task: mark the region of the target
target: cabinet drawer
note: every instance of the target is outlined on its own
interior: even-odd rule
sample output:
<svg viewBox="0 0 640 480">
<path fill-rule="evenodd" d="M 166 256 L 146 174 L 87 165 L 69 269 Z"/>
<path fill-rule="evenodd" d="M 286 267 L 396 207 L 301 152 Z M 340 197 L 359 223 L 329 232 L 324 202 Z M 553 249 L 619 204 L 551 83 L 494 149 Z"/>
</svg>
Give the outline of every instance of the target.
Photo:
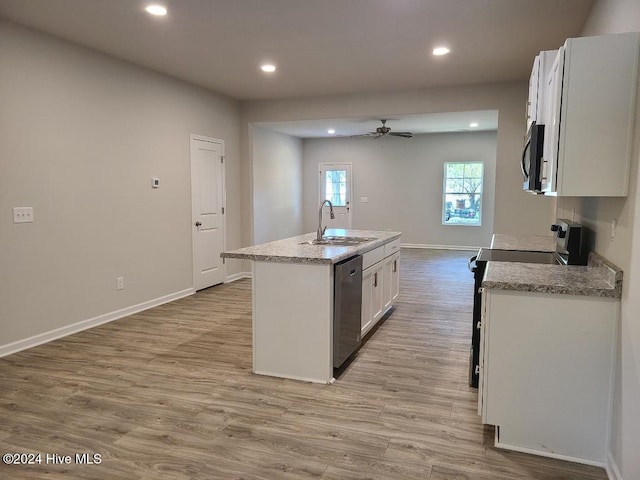
<svg viewBox="0 0 640 480">
<path fill-rule="evenodd" d="M 390 256 L 391 255 L 399 251 L 400 247 L 400 239 L 398 238 L 384 245 L 384 257 Z"/>
<path fill-rule="evenodd" d="M 363 254 L 363 267 L 362 265 L 363 270 L 369 267 L 382 260 L 385 256 L 385 246 L 381 246 Z"/>
</svg>

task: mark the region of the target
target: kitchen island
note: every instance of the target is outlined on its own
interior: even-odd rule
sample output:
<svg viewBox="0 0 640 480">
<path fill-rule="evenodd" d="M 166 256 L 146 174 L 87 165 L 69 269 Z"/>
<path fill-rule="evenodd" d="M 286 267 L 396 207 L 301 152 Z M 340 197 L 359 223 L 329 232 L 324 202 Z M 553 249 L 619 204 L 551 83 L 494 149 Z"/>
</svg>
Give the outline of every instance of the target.
<svg viewBox="0 0 640 480">
<path fill-rule="evenodd" d="M 363 255 L 363 269 L 380 267 L 380 272 L 375 272 L 375 292 L 371 295 L 367 294 L 367 275 L 363 279 L 363 327 L 366 322 L 365 314 L 378 319 L 390 308 L 395 288 L 396 296 L 400 232 L 331 229 L 325 232 L 325 237 L 356 237 L 365 240 L 355 245 L 340 245 L 312 244 L 317 234 L 312 233 L 222 253 L 222 258 L 247 259 L 252 261 L 252 288 L 253 311 L 252 319 L 253 373 L 320 383 L 331 383 L 333 379 L 333 330 L 334 268 L 335 264 L 358 255 Z M 371 312 L 369 308 L 379 296 L 381 307 L 379 311 Z M 363 334 L 373 326 L 369 321 Z"/>
</svg>

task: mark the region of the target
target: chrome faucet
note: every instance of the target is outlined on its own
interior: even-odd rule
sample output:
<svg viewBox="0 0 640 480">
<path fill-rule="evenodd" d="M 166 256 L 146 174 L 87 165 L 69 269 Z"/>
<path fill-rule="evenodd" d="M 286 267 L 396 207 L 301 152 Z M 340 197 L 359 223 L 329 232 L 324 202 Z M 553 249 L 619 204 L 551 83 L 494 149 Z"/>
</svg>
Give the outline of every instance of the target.
<svg viewBox="0 0 640 480">
<path fill-rule="evenodd" d="M 330 210 L 330 219 L 334 219 L 335 217 L 332 203 L 328 199 L 323 201 L 320 205 L 319 210 L 319 219 L 317 233 L 317 241 L 322 241 L 324 234 L 326 230 L 326 225 L 323 229 L 322 224 L 322 211 L 324 204 L 328 203 Z"/>
</svg>

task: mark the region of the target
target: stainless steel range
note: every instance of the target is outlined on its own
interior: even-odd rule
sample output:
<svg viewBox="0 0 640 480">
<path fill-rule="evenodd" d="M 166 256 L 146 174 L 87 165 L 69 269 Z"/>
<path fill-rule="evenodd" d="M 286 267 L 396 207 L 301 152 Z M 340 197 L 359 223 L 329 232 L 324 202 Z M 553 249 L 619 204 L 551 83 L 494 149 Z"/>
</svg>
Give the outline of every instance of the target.
<svg viewBox="0 0 640 480">
<path fill-rule="evenodd" d="M 587 265 L 588 251 L 585 239 L 584 229 L 580 224 L 564 219 L 560 219 L 550 227 L 556 238 L 556 252 L 546 252 L 481 248 L 477 254 L 469 259 L 469 268 L 474 275 L 474 296 L 472 342 L 470 353 L 469 383 L 471 387 L 477 388 L 479 377 L 479 352 L 480 334 L 479 325 L 482 307 L 480 289 L 488 261 L 512 262 L 565 265 Z"/>
</svg>

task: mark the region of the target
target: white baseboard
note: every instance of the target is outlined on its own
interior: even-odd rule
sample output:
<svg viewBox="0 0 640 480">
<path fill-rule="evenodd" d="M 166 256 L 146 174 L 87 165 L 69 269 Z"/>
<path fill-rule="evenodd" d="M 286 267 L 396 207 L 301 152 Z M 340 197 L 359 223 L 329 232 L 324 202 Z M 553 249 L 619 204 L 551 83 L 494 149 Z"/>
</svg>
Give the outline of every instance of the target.
<svg viewBox="0 0 640 480">
<path fill-rule="evenodd" d="M 444 245 L 422 244 L 417 244 L 401 243 L 401 248 L 431 249 L 457 250 L 472 251 L 477 251 L 482 247 L 476 246 L 466 246 Z"/>
<path fill-rule="evenodd" d="M 84 320 L 21 340 L 16 341 L 5 345 L 0 345 L 0 357 L 2 357 L 58 339 L 93 327 L 119 319 L 148 309 L 157 306 L 191 295 L 195 292 L 193 287 L 131 306 Z"/>
<path fill-rule="evenodd" d="M 551 458 L 582 464 L 604 468 L 606 468 L 606 463 L 584 458 L 576 457 L 539 450 L 511 445 L 502 443 L 496 440 L 495 445 L 497 448 L 535 455 Z"/>
<path fill-rule="evenodd" d="M 247 278 L 252 278 L 252 273 L 250 272 L 242 272 L 227 276 L 225 280 L 225 283 L 230 283 L 239 280 Z"/>
<path fill-rule="evenodd" d="M 611 452 L 607 452 L 607 457 L 606 470 L 609 480 L 623 480 L 623 478 L 615 460 Z"/>
<path fill-rule="evenodd" d="M 300 377 L 292 375 L 288 375 L 279 373 L 275 373 L 266 371 L 253 371 L 257 375 L 261 375 L 282 378 L 296 380 L 306 382 L 321 384 L 329 384 L 334 383 L 330 380 L 326 380 L 306 377 Z M 336 379 L 331 379 L 334 381 Z"/>
</svg>

